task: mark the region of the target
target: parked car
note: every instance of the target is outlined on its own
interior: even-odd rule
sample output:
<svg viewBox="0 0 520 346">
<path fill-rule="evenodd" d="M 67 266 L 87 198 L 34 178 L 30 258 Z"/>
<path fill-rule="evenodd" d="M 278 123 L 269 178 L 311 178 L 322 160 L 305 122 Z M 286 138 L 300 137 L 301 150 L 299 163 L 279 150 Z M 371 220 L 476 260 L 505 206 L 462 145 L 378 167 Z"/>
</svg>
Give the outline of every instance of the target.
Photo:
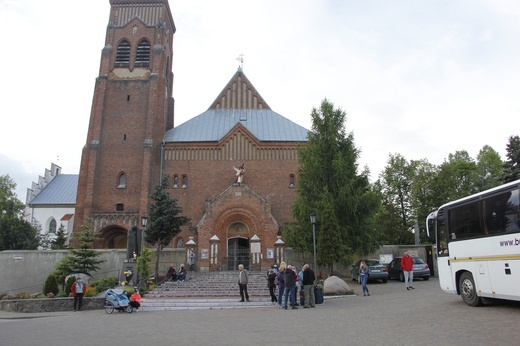
<svg viewBox="0 0 520 346">
<path fill-rule="evenodd" d="M 425 263 L 424 260 L 419 257 L 412 257 L 413 263 L 413 274 L 414 280 L 417 278 L 421 278 L 424 280 L 429 280 L 430 276 L 430 270 L 428 264 Z M 388 265 L 388 279 L 397 278 L 402 282 L 404 282 L 404 275 L 401 264 L 401 257 L 397 257 L 392 260 Z"/>
<path fill-rule="evenodd" d="M 382 280 L 383 283 L 386 283 L 388 279 L 388 270 L 386 266 L 382 264 L 381 260 L 375 259 L 365 259 L 357 261 L 352 267 L 351 276 L 353 281 L 358 281 L 360 284 L 359 269 L 361 261 L 365 262 L 368 268 L 369 275 L 368 278 L 369 281 Z"/>
</svg>

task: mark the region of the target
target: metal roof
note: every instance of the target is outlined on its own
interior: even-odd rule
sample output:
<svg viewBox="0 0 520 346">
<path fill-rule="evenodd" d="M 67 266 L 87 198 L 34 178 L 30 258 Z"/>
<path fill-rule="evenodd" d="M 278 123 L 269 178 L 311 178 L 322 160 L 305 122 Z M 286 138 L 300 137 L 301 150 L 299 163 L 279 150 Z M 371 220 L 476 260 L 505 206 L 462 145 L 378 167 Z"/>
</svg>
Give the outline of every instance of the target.
<svg viewBox="0 0 520 346">
<path fill-rule="evenodd" d="M 164 139 L 165 142 L 197 142 L 218 141 L 228 134 L 231 129 L 238 124 L 241 124 L 259 140 L 264 141 L 303 142 L 307 141 L 308 130 L 273 111 L 269 109 L 210 109 L 205 112 L 166 132 Z"/>
<path fill-rule="evenodd" d="M 69 204 L 74 205 L 76 202 L 78 183 L 79 175 L 65 174 L 59 174 L 51 180 L 38 195 L 37 195 L 29 202 L 29 206 L 42 205 L 58 205 Z"/>
</svg>

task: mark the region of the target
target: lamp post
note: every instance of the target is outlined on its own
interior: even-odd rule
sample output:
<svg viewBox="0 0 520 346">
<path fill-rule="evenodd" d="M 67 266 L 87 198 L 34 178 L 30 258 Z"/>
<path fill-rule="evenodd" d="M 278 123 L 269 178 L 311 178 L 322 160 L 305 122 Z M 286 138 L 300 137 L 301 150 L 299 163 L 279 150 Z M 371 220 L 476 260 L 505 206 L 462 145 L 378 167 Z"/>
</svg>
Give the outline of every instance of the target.
<svg viewBox="0 0 520 346">
<path fill-rule="evenodd" d="M 316 239 L 315 235 L 316 223 L 316 213 L 314 212 L 310 214 L 310 218 L 313 229 L 313 240 L 314 258 L 314 270 L 316 274 L 315 277 L 315 282 L 317 279 L 317 269 L 316 250 Z"/>
<path fill-rule="evenodd" d="M 141 227 L 142 225 L 141 232 L 141 242 L 140 246 L 139 263 L 139 281 L 142 282 L 142 270 L 144 262 L 142 256 L 143 256 L 144 240 L 144 233 L 147 223 L 147 217 L 142 215 L 141 220 Z"/>
</svg>

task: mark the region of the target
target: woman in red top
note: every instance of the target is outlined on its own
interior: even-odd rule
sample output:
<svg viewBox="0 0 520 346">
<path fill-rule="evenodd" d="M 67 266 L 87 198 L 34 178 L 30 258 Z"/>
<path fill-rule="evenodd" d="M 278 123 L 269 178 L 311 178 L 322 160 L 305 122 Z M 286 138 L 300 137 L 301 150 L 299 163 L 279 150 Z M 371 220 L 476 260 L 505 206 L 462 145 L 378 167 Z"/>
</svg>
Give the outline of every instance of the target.
<svg viewBox="0 0 520 346">
<path fill-rule="evenodd" d="M 414 289 L 413 284 L 413 260 L 411 256 L 409 255 L 407 251 L 405 251 L 402 258 L 401 259 L 401 264 L 404 275 L 405 281 L 405 285 L 407 290 Z"/>
<path fill-rule="evenodd" d="M 140 307 L 141 296 L 138 289 L 136 289 L 134 293 L 130 296 L 130 302 L 129 304 L 133 307 L 137 309 Z"/>
</svg>

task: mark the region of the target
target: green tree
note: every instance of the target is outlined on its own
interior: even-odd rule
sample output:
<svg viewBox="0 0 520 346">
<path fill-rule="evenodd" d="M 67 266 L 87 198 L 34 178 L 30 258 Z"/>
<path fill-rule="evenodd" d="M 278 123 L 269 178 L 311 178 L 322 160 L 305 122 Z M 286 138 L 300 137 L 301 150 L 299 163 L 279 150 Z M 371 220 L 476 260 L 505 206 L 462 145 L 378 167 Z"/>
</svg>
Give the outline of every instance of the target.
<svg viewBox="0 0 520 346">
<path fill-rule="evenodd" d="M 150 264 L 151 260 L 152 252 L 147 248 L 143 248 L 143 250 L 139 257 L 137 259 L 137 271 L 139 275 L 139 280 L 141 281 L 146 279 L 150 277 L 151 272 L 149 262 Z"/>
<path fill-rule="evenodd" d="M 340 233 L 340 241 L 331 245 L 335 248 L 327 250 L 335 254 L 337 249 L 342 249 L 341 262 L 348 263 L 356 252 L 364 254 L 373 251 L 379 244 L 377 240 L 373 235 L 377 230 L 373 228 L 373 218 L 380 202 L 375 192 L 371 188 L 368 181 L 368 168 L 358 175 L 358 161 L 360 151 L 354 146 L 354 137 L 352 133 L 346 133 L 345 125 L 346 113 L 340 109 L 335 109 L 333 104 L 325 99 L 319 109 L 313 108 L 311 113 L 312 121 L 312 130 L 308 136 L 308 142 L 298 150 L 300 167 L 298 174 L 297 194 L 292 210 L 294 218 L 298 225 L 299 232 L 284 232 L 285 238 L 290 245 L 294 243 L 300 244 L 305 252 L 312 253 L 313 249 L 312 236 L 312 226 L 308 217 L 312 212 L 316 212 L 318 223 L 317 232 L 328 232 L 321 225 L 337 225 Z M 335 212 L 326 215 L 335 219 L 324 221 L 322 207 L 330 197 Z M 320 250 L 317 255 L 319 260 L 322 254 Z M 325 259 L 319 263 L 329 263 Z M 301 243 L 299 238 L 303 238 L 305 242 Z"/>
<path fill-rule="evenodd" d="M 15 216 L 14 218 L 6 217 L 2 217 L 0 220 L 0 251 L 7 250 L 37 250 L 40 240 L 37 230 L 28 222 Z"/>
<path fill-rule="evenodd" d="M 464 197 L 477 192 L 477 188 L 475 182 L 478 181 L 477 174 L 477 166 L 475 162 L 466 151 L 458 151 L 454 154 L 449 154 L 448 159 L 440 165 L 438 173 L 436 177 L 432 182 L 442 204 Z"/>
<path fill-rule="evenodd" d="M 392 218 L 398 217 L 400 221 L 397 229 L 393 230 L 398 239 L 406 240 L 406 232 L 410 233 L 416 221 L 416 216 L 412 209 L 412 196 L 413 178 L 415 174 L 415 163 L 409 162 L 400 154 L 390 154 L 385 168 L 380 176 L 379 182 L 381 187 L 381 191 L 383 198 L 383 206 L 385 209 L 385 214 L 395 213 L 395 217 Z"/>
<path fill-rule="evenodd" d="M 438 167 L 430 163 L 425 159 L 414 162 L 415 170 L 412 189 L 412 208 L 415 212 L 420 231 L 419 238 L 421 243 L 425 244 L 434 242 L 435 236 L 433 233 L 428 235 L 426 231 L 426 224 L 425 220 L 430 213 L 440 206 L 436 190 L 432 188 L 433 184 L 432 182 L 435 180 L 438 173 Z"/>
<path fill-rule="evenodd" d="M 148 243 L 153 245 L 157 245 L 155 268 L 155 277 L 159 277 L 159 267 L 160 251 L 163 246 L 167 246 L 175 236 L 179 234 L 182 226 L 188 223 L 190 219 L 184 216 L 177 216 L 182 213 L 182 208 L 177 205 L 177 201 L 171 198 L 167 190 L 169 183 L 166 175 L 160 184 L 156 185 L 154 193 L 150 196 L 153 202 L 150 206 L 149 215 L 150 222 L 149 227 L 145 232 L 145 238 Z"/>
<path fill-rule="evenodd" d="M 478 187 L 477 191 L 483 191 L 497 186 L 501 184 L 501 179 L 504 174 L 504 168 L 503 163 L 498 152 L 496 152 L 490 145 L 485 145 L 479 152 L 477 156 L 477 179 L 476 183 Z"/>
<path fill-rule="evenodd" d="M 57 232 L 56 238 L 52 240 L 50 245 L 52 250 L 55 250 L 66 249 L 67 247 L 66 243 L 67 239 L 67 232 L 64 227 L 62 223 Z"/>
<path fill-rule="evenodd" d="M 91 277 L 92 277 L 92 272 L 96 272 L 99 268 L 99 264 L 105 262 L 98 258 L 102 254 L 94 249 L 94 245 L 97 240 L 99 240 L 93 229 L 93 225 L 91 220 L 88 218 L 82 226 L 82 230 L 79 234 L 77 239 L 68 251 L 68 255 L 62 258 L 55 268 L 54 272 L 59 282 L 63 282 L 66 276 L 75 273 L 82 273 Z"/>
<path fill-rule="evenodd" d="M 43 294 L 46 296 L 50 293 L 51 293 L 55 296 L 59 293 L 59 289 L 57 280 L 55 275 L 54 274 L 50 274 L 47 278 L 44 284 Z"/>
<path fill-rule="evenodd" d="M 17 185 L 10 177 L 9 175 L 2 175 L 0 178 L 0 217 L 8 217 L 10 218 L 21 217 L 25 206 L 16 196 L 15 191 Z"/>
<path fill-rule="evenodd" d="M 334 215 L 335 211 L 334 210 L 332 197 L 330 193 L 326 192 L 325 191 L 321 209 L 322 222 L 320 224 L 321 232 L 318 233 L 317 238 L 317 261 L 319 265 L 324 265 L 329 269 L 328 276 L 332 276 L 333 272 L 333 264 L 343 260 L 343 254 L 353 252 L 344 243 L 341 238 L 341 234 L 338 222 L 338 218 Z"/>
<path fill-rule="evenodd" d="M 504 169 L 503 180 L 502 178 L 503 183 L 511 182 L 515 180 L 520 179 L 520 137 L 517 135 L 509 137 L 509 142 L 506 147 L 506 155 L 507 159 L 504 164 Z"/>
<path fill-rule="evenodd" d="M 7 174 L 0 176 L 0 251 L 7 250 L 33 250 L 37 249 L 40 240 L 38 231 L 28 222 L 23 219 L 24 204 L 15 195 L 16 183 Z"/>
</svg>

